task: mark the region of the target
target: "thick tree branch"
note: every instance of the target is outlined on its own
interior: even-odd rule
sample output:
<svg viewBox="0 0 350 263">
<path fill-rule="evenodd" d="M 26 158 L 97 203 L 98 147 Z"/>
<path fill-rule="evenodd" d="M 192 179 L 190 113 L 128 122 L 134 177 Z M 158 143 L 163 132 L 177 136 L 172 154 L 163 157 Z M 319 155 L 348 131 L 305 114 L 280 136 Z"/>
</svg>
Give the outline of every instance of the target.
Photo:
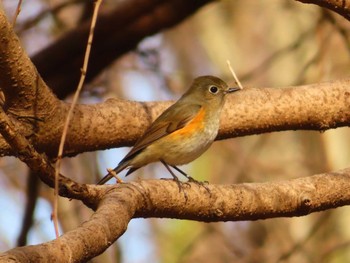
<svg viewBox="0 0 350 263">
<path fill-rule="evenodd" d="M 228 97 L 222 116 L 222 121 L 218 139 L 222 139 L 267 132 L 290 130 L 309 130 L 324 131 L 328 129 L 350 125 L 350 80 L 345 80 L 285 88 L 247 88 Z M 151 102 L 145 103 L 110 99 L 104 103 L 93 105 L 78 105 L 75 111 L 65 146 L 65 156 L 72 156 L 82 152 L 98 150 L 114 147 L 132 145 L 148 126 L 170 103 L 166 102 Z M 50 114 L 51 118 L 37 124 L 34 143 L 36 148 L 50 156 L 55 156 L 62 130 L 64 119 L 68 105 L 63 104 L 56 108 L 55 114 Z M 1 154 L 9 154 L 10 149 L 6 146 L 0 149 Z M 33 132 L 33 130 L 28 130 L 26 134 Z"/>
<path fill-rule="evenodd" d="M 39 75 L 35 67 L 23 49 L 17 36 L 14 32 L 11 25 L 2 10 L 0 10 L 0 26 L 1 44 L 0 53 L 0 88 L 3 93 L 4 91 L 5 101 L 3 108 L 7 111 L 11 111 L 12 114 L 21 115 L 22 111 L 37 117 L 36 112 L 38 108 L 47 108 L 48 112 L 52 111 L 52 101 L 58 100 L 54 96 L 50 91 Z"/>
<path fill-rule="evenodd" d="M 161 180 L 150 180 L 118 185 L 114 187 L 106 186 L 94 186 L 100 190 L 105 189 L 103 198 L 97 210 L 89 220 L 76 229 L 65 234 L 59 239 L 44 244 L 13 249 L 1 255 L 0 260 L 6 260 L 10 258 L 15 262 L 40 262 L 53 258 L 65 263 L 69 257 L 71 262 L 83 262 L 101 253 L 125 232 L 130 219 L 137 217 L 149 218 L 154 217 L 161 217 L 194 220 L 208 222 L 248 220 L 255 220 L 276 217 L 286 217 L 306 215 L 315 212 L 350 204 L 350 168 L 337 172 L 278 182 L 229 185 L 208 185 L 210 193 L 202 187 L 192 183 L 188 186 L 184 185 L 186 195 L 178 190 L 177 184 L 173 181 Z"/>
<path fill-rule="evenodd" d="M 51 164 L 45 154 L 39 154 L 23 135 L 18 130 L 0 106 L 0 132 L 3 137 L 13 149 L 15 156 L 28 165 L 32 172 L 36 173 L 42 181 L 51 187 L 54 187 L 55 168 Z M 59 189 L 59 194 L 66 197 L 73 198 L 81 200 L 90 207 L 94 208 L 99 198 L 100 194 L 86 185 L 85 184 L 81 185 L 60 174 L 58 179 Z"/>
</svg>

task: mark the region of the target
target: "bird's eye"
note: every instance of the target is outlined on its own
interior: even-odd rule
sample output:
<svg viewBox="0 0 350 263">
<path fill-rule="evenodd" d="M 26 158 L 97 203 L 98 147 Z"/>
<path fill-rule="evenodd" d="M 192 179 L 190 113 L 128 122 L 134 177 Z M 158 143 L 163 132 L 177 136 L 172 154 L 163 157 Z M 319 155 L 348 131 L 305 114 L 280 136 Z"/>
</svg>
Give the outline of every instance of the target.
<svg viewBox="0 0 350 263">
<path fill-rule="evenodd" d="M 210 86 L 209 89 L 209 90 L 212 94 L 216 94 L 218 91 L 219 90 L 218 87 L 214 86 Z"/>
</svg>

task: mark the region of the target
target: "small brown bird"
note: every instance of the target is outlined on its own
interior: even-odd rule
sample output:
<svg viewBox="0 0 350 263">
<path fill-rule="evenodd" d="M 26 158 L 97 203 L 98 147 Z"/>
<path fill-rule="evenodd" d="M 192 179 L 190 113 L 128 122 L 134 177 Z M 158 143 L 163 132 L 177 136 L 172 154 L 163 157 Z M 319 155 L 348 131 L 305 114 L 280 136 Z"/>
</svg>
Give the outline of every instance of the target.
<svg viewBox="0 0 350 263">
<path fill-rule="evenodd" d="M 220 116 L 225 100 L 226 95 L 240 89 L 239 87 L 230 88 L 222 79 L 212 76 L 202 76 L 195 79 L 189 89 L 180 99 L 161 114 L 150 126 L 135 144 L 129 153 L 124 157 L 113 171 L 117 174 L 126 168 L 130 168 L 126 176 L 147 164 L 161 161 L 177 182 L 178 179 L 172 171 L 169 166 L 171 166 L 185 176 L 191 181 L 197 181 L 175 166 L 186 164 L 196 159 L 208 149 L 218 134 L 220 123 Z M 110 172 L 97 183 L 103 184 L 110 180 L 113 176 Z"/>
</svg>

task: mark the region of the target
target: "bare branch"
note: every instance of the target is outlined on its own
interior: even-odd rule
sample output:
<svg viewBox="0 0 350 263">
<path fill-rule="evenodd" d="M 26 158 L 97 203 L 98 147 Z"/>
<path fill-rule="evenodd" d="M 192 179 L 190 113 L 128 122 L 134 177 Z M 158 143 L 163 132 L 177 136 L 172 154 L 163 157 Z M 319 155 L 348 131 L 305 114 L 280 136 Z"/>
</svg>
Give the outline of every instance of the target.
<svg viewBox="0 0 350 263">
<path fill-rule="evenodd" d="M 124 233 L 130 220 L 135 217 L 149 218 L 154 217 L 161 217 L 194 220 L 208 222 L 248 220 L 254 220 L 278 217 L 302 216 L 315 212 L 350 204 L 350 169 L 345 169 L 337 172 L 279 182 L 226 185 L 209 185 L 210 195 L 204 188 L 192 183 L 186 189 L 187 200 L 182 192 L 179 193 L 177 184 L 173 181 L 159 180 L 150 180 L 117 185 L 113 187 L 109 186 L 93 186 L 105 194 L 97 210 L 88 221 L 83 223 L 80 227 L 63 235 L 57 240 L 34 246 L 16 248 L 0 255 L 0 260 L 12 259 L 12 262 L 39 262 L 43 258 L 47 259 L 55 257 L 58 262 L 67 262 L 68 257 L 72 262 L 84 262 L 103 252 L 107 248 Z"/>
<path fill-rule="evenodd" d="M 94 9 L 88 38 L 87 43 L 83 64 L 81 70 L 81 76 L 75 93 L 64 123 L 63 129 L 58 150 L 57 159 L 55 167 L 55 181 L 54 194 L 53 217 L 54 224 L 56 236 L 57 239 L 59 236 L 58 217 L 57 213 L 58 207 L 58 177 L 59 177 L 61 161 L 64 147 L 68 131 L 68 128 L 76 105 L 84 83 L 88 66 L 88 62 L 89 60 L 94 33 L 94 29 L 96 24 L 99 8 L 103 0 L 95 0 L 94 5 Z"/>
<path fill-rule="evenodd" d="M 339 81 L 285 88 L 251 88 L 247 87 L 243 90 L 229 96 L 222 114 L 222 119 L 218 139 L 224 139 L 254 134 L 259 134 L 267 132 L 291 130 L 307 130 L 324 131 L 328 129 L 350 125 L 350 114 L 348 107 L 350 100 L 350 80 L 340 80 Z M 74 114 L 66 143 L 64 156 L 73 156 L 82 152 L 99 150 L 108 148 L 132 145 L 156 117 L 172 103 L 168 102 L 149 102 L 145 103 L 111 99 L 102 104 L 90 105 L 77 105 Z M 46 118 L 34 127 L 28 127 L 24 134 L 32 134 L 35 128 L 34 146 L 50 156 L 56 156 L 59 141 L 68 105 L 61 104 L 53 111 L 49 113 L 51 118 Z M 0 150 L 1 154 L 11 154 L 11 149 L 1 137 L 0 142 L 3 146 Z M 28 126 L 25 120 L 20 120 L 24 125 Z"/>
<path fill-rule="evenodd" d="M 15 24 L 16 25 L 17 18 L 19 14 L 21 11 L 22 0 L 19 0 L 17 6 L 16 10 L 13 20 L 12 24 L 14 28 Z"/>
<path fill-rule="evenodd" d="M 55 170 L 48 159 L 45 154 L 39 154 L 23 135 L 17 129 L 12 121 L 10 120 L 1 107 L 0 108 L 0 133 L 2 135 L 12 148 L 17 158 L 18 158 L 29 166 L 29 168 L 39 176 L 41 180 L 51 187 L 54 187 Z M 66 197 L 75 198 L 83 201 L 90 207 L 94 208 L 98 200 L 99 193 L 95 191 L 91 191 L 91 189 L 85 185 L 81 185 L 67 178 L 60 174 L 58 179 L 59 189 L 59 194 Z"/>
</svg>

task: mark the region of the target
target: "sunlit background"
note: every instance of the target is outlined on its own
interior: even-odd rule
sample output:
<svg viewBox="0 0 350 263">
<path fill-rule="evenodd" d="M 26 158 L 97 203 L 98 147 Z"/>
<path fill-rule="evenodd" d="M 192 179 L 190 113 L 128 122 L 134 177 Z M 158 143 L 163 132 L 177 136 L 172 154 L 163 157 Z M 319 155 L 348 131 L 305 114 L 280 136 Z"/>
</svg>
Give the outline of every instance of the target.
<svg viewBox="0 0 350 263">
<path fill-rule="evenodd" d="M 177 99 L 187 88 L 194 77 L 205 74 L 217 75 L 227 81 L 233 81 L 226 64 L 228 58 L 243 85 L 258 87 L 281 87 L 319 82 L 349 77 L 350 57 L 350 23 L 337 15 L 314 5 L 307 5 L 292 1 L 260 0 L 230 1 L 226 0 L 208 4 L 194 15 L 176 27 L 145 39 L 134 51 L 126 54 L 115 62 L 92 82 L 87 84 L 81 98 L 80 103 L 96 103 L 112 97 L 144 101 L 151 101 Z M 350 229 L 348 225 L 350 218 L 350 208 L 344 207 L 299 218 L 270 219 L 251 222 L 202 223 L 181 220 L 159 219 L 133 219 L 125 234 L 102 255 L 92 262 L 125 262 L 129 263 L 160 262 L 350 262 Z M 300 131 L 281 132 L 251 136 L 216 142 L 204 156 L 182 168 L 197 179 L 219 184 L 274 181 L 307 176 L 348 167 L 350 163 L 349 131 L 346 127 L 324 132 Z M 74 1 L 58 12 L 51 11 L 64 0 L 31 0 L 23 2 L 16 29 L 27 52 L 32 55 L 51 43 L 77 24 L 83 9 L 83 1 Z M 27 192 L 29 174 L 25 165 L 14 158 L 0 158 L 0 252 L 16 247 L 23 225 L 23 218 L 28 197 L 33 200 L 33 195 Z M 123 148 L 83 154 L 63 161 L 62 173 L 81 183 L 95 183 L 105 172 L 106 168 L 114 168 L 128 150 Z M 39 189 L 33 223 L 27 234 L 27 244 L 37 244 L 54 239 L 54 230 L 51 218 L 53 190 L 38 181 Z M 92 212 L 79 202 L 59 198 L 59 213 L 61 234 L 75 228 L 90 217 Z M 155 164 L 141 169 L 126 180 L 167 177 L 167 173 L 163 165 Z M 14 0 L 0 1 L 9 17 L 13 17 L 17 4 Z M 101 9 L 115 8 L 120 1 L 105 0 Z M 36 23 L 27 23 L 45 12 L 44 16 Z"/>
</svg>

